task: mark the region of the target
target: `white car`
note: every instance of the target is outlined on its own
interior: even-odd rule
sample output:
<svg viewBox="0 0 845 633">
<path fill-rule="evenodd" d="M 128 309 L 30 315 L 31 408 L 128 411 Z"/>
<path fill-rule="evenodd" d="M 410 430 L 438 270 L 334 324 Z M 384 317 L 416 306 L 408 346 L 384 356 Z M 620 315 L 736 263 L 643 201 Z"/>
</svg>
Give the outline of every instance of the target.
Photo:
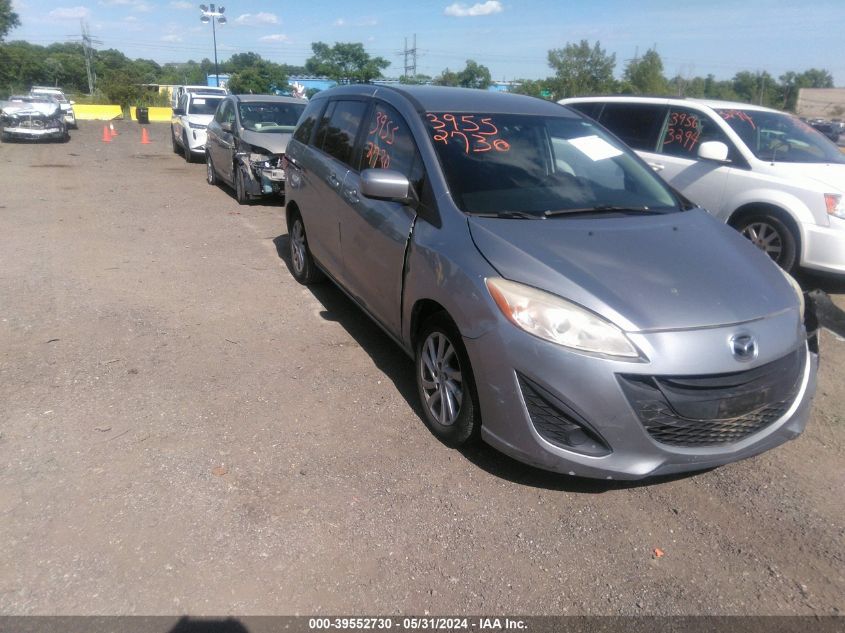
<svg viewBox="0 0 845 633">
<path fill-rule="evenodd" d="M 800 267 L 838 274 L 845 274 L 845 156 L 835 144 L 795 116 L 770 109 L 741 103 L 679 98 L 658 98 L 623 96 L 571 98 L 559 102 L 596 119 L 631 147 L 674 188 L 741 232 L 787 271 Z"/>
<path fill-rule="evenodd" d="M 205 152 L 206 138 L 206 129 L 214 114 L 218 105 L 224 97 L 223 95 L 187 92 L 181 96 L 178 107 L 174 108 L 171 123 L 171 134 L 172 146 L 174 153 L 183 153 L 186 161 L 191 162 L 199 161 Z"/>
<path fill-rule="evenodd" d="M 54 98 L 59 104 L 62 111 L 65 122 L 69 128 L 78 129 L 78 127 L 73 108 L 74 102 L 67 99 L 67 98 L 61 89 L 52 87 L 47 87 L 33 86 L 30 92 L 33 96 L 46 96 Z"/>
<path fill-rule="evenodd" d="M 173 87 L 171 91 L 171 108 L 178 108 L 184 94 L 197 93 L 211 94 L 219 96 L 225 96 L 229 94 L 227 89 L 223 87 L 196 85 L 179 85 Z"/>
</svg>

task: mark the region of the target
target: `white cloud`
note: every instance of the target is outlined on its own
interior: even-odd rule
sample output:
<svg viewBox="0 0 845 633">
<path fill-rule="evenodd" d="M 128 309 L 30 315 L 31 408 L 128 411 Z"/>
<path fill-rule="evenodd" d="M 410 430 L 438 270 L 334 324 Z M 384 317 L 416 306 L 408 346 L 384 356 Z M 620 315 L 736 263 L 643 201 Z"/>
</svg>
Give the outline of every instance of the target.
<svg viewBox="0 0 845 633">
<path fill-rule="evenodd" d="M 130 23 L 134 23 L 138 22 L 138 18 L 134 16 L 128 16 L 123 19 L 124 22 Z"/>
<path fill-rule="evenodd" d="M 170 7 L 175 9 L 184 10 L 192 9 L 198 6 L 184 0 L 178 0 L 176 1 L 171 1 L 169 4 Z"/>
<path fill-rule="evenodd" d="M 48 18 L 56 20 L 76 20 L 88 18 L 90 14 L 90 10 L 86 7 L 82 6 L 78 6 L 74 7 L 65 7 L 54 9 L 48 13 Z"/>
<path fill-rule="evenodd" d="M 28 5 L 20 0 L 12 0 L 12 9 L 17 12 L 18 11 L 22 11 L 28 8 Z"/>
<path fill-rule="evenodd" d="M 152 6 L 144 2 L 136 2 L 132 8 L 132 11 L 137 12 L 144 12 L 142 13 L 150 12 L 154 9 Z"/>
<path fill-rule="evenodd" d="M 272 34 L 270 35 L 263 36 L 259 38 L 259 42 L 280 43 L 286 43 L 290 41 L 290 38 L 285 34 Z"/>
<path fill-rule="evenodd" d="M 183 40 L 179 35 L 173 34 L 162 36 L 161 41 L 175 43 L 182 42 Z"/>
<path fill-rule="evenodd" d="M 380 22 L 374 17 L 363 17 L 352 21 L 342 18 L 338 18 L 333 23 L 333 27 L 370 27 L 377 26 Z"/>
<path fill-rule="evenodd" d="M 119 5 L 124 6 L 133 4 L 133 0 L 99 0 L 98 4 L 102 6 L 114 6 Z"/>
<path fill-rule="evenodd" d="M 457 17 L 470 17 L 488 15 L 503 12 L 503 6 L 499 0 L 487 0 L 486 2 L 473 4 L 471 7 L 461 3 L 455 3 L 445 8 L 444 13 L 446 15 Z"/>
<path fill-rule="evenodd" d="M 260 12 L 256 14 L 243 14 L 237 17 L 234 21 L 236 24 L 250 26 L 276 24 L 281 23 L 275 14 L 264 12 Z"/>
</svg>

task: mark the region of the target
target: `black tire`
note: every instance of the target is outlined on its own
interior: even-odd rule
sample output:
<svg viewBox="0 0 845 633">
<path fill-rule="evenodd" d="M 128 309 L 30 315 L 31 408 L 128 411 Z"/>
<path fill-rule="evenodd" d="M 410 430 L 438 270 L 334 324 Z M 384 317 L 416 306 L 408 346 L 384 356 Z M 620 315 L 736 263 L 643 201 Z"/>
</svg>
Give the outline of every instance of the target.
<svg viewBox="0 0 845 633">
<path fill-rule="evenodd" d="M 178 154 L 179 154 L 180 150 L 180 148 L 178 143 L 172 126 L 171 127 L 171 137 L 172 149 L 173 153 Z"/>
<path fill-rule="evenodd" d="M 767 254 L 782 268 L 788 272 L 792 272 L 797 267 L 798 257 L 798 238 L 785 222 L 774 214 L 764 211 L 759 211 L 744 215 L 733 225 L 739 232 Z"/>
<path fill-rule="evenodd" d="M 244 179 L 243 169 L 239 166 L 235 166 L 234 182 L 235 196 L 239 205 L 247 205 L 250 203 L 251 199 L 246 190 Z"/>
<path fill-rule="evenodd" d="M 216 171 L 213 165 L 210 153 L 206 152 L 207 179 L 207 183 L 212 186 L 217 185 L 218 181 Z"/>
<path fill-rule="evenodd" d="M 296 210 L 290 214 L 288 225 L 290 267 L 292 275 L 300 284 L 307 285 L 317 283 L 324 280 L 324 275 L 315 263 L 308 246 L 307 236 L 301 216 Z"/>
<path fill-rule="evenodd" d="M 445 444 L 453 448 L 465 445 L 478 437 L 481 423 L 472 368 L 458 329 L 444 311 L 429 318 L 423 325 L 415 344 L 415 375 L 424 421 L 433 434 Z M 443 407 L 444 399 L 450 404 Z"/>
<path fill-rule="evenodd" d="M 184 157 L 186 162 L 191 163 L 195 162 L 195 159 L 193 153 L 190 148 L 189 142 L 187 136 L 186 132 L 183 136 L 183 145 Z"/>
</svg>

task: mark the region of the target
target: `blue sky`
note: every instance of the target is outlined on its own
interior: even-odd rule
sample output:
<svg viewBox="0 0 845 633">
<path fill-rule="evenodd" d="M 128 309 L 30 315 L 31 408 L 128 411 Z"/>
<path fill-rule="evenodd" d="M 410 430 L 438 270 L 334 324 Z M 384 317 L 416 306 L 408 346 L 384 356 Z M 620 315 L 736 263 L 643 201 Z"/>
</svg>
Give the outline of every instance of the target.
<svg viewBox="0 0 845 633">
<path fill-rule="evenodd" d="M 815 0 L 807 5 L 789 0 L 709 0 L 693 3 L 686 0 L 572 0 L 568 2 L 488 0 L 462 2 L 418 0 L 412 3 L 365 0 L 311 0 L 281 3 L 250 0 L 223 1 L 229 23 L 218 30 L 218 54 L 221 60 L 236 52 L 254 51 L 273 61 L 301 65 L 310 54 L 310 42 L 362 42 L 370 54 L 383 56 L 392 62 L 385 75 L 402 75 L 404 41 L 417 35 L 418 72 L 437 76 L 444 68 L 459 70 L 469 58 L 487 66 L 495 79 L 540 78 L 552 74 L 546 62 L 547 51 L 585 38 L 616 54 L 618 76 L 627 60 L 655 45 L 663 58 L 666 75 L 696 76 L 710 73 L 725 80 L 739 70 L 766 70 L 776 77 L 788 70 L 801 71 L 813 67 L 830 70 L 837 86 L 845 86 L 845 0 Z M 41 44 L 79 39 L 80 19 L 86 19 L 92 35 L 102 40 L 101 48 L 117 48 L 131 57 L 151 58 L 161 63 L 213 57 L 211 26 L 199 23 L 199 0 L 12 0 L 23 24 L 6 37 Z"/>
</svg>

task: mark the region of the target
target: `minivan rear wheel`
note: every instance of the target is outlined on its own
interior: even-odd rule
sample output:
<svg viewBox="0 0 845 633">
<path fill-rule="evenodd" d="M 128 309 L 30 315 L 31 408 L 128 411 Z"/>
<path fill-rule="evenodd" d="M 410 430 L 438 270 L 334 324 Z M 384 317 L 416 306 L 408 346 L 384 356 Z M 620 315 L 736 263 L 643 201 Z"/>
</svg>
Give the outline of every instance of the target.
<svg viewBox="0 0 845 633">
<path fill-rule="evenodd" d="M 772 258 L 780 267 L 790 273 L 795 267 L 797 260 L 797 241 L 795 236 L 782 220 L 771 214 L 763 212 L 744 216 L 736 225 L 737 230 L 754 244 Z"/>
<path fill-rule="evenodd" d="M 426 424 L 435 436 L 449 446 L 456 447 L 464 445 L 477 436 L 480 425 L 480 419 L 472 369 L 459 332 L 445 312 L 439 312 L 426 321 L 417 340 L 415 350 L 416 381 Z"/>
<path fill-rule="evenodd" d="M 298 211 L 293 211 L 290 216 L 288 229 L 289 237 L 289 251 L 292 276 L 300 283 L 306 285 L 316 283 L 323 280 L 324 276 L 322 272 L 316 265 L 310 251 L 303 221 Z"/>
</svg>

